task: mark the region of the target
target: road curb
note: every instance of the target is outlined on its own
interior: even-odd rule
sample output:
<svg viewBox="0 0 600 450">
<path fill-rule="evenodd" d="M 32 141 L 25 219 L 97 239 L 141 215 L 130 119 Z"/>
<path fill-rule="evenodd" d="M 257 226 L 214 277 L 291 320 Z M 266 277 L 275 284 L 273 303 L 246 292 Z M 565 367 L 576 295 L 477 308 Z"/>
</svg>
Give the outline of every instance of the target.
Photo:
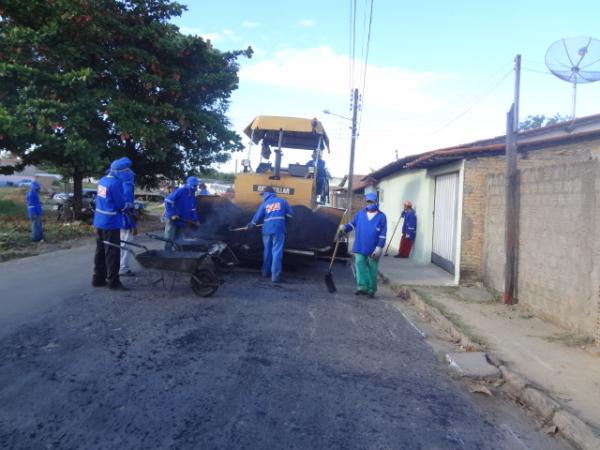
<svg viewBox="0 0 600 450">
<path fill-rule="evenodd" d="M 589 425 L 573 414 L 565 410 L 561 405 L 524 377 L 510 370 L 501 364 L 500 360 L 493 355 L 489 355 L 489 361 L 500 369 L 505 384 L 504 391 L 515 400 L 529 408 L 543 420 L 544 424 L 552 426 L 576 448 L 582 450 L 600 450 L 600 438 Z M 424 301 L 417 292 L 409 287 L 397 284 L 392 281 L 384 275 L 380 273 L 383 280 L 399 297 L 409 302 L 429 315 L 442 329 L 450 334 L 456 341 L 468 351 L 480 351 L 484 350 L 481 346 L 471 341 L 471 339 L 454 326 L 450 320 L 438 309 Z"/>
</svg>

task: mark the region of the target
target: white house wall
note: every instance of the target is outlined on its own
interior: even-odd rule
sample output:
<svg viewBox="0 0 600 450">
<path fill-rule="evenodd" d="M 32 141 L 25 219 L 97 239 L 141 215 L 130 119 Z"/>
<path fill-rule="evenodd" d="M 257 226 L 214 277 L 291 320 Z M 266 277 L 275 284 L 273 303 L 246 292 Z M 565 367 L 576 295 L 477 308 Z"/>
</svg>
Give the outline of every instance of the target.
<svg viewBox="0 0 600 450">
<path fill-rule="evenodd" d="M 400 219 L 404 201 L 409 199 L 413 204 L 416 212 L 418 224 L 417 229 L 417 236 L 411 256 L 416 261 L 426 263 L 431 262 L 431 247 L 432 225 L 431 221 L 432 203 L 432 198 L 430 194 L 433 190 L 432 180 L 428 178 L 426 170 L 418 169 L 419 170 L 404 171 L 381 180 L 378 185 L 380 193 L 380 209 L 386 214 L 388 221 L 388 239 L 392 238 L 394 228 Z M 397 254 L 401 236 L 402 221 L 401 221 L 388 249 L 390 255 Z"/>
<path fill-rule="evenodd" d="M 380 209 L 386 214 L 388 221 L 388 240 L 392 237 L 394 227 L 398 221 L 405 200 L 410 200 L 414 205 L 418 221 L 417 236 L 411 256 L 415 261 L 426 264 L 431 263 L 435 185 L 435 177 L 441 175 L 453 172 L 459 172 L 459 179 L 456 230 L 462 230 L 463 187 L 464 179 L 464 162 L 460 161 L 431 169 L 419 169 L 402 171 L 381 180 L 378 185 L 380 193 Z M 459 283 L 460 277 L 461 233 L 457 232 L 456 239 L 455 283 Z M 397 253 L 401 236 L 402 221 L 391 242 L 389 253 L 391 255 Z"/>
</svg>

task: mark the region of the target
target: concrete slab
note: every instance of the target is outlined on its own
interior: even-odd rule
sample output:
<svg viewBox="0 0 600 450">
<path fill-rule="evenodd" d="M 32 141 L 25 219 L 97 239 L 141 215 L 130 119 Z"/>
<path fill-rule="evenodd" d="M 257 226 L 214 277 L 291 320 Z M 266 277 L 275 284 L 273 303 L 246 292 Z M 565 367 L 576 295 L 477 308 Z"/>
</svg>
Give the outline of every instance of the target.
<svg viewBox="0 0 600 450">
<path fill-rule="evenodd" d="M 498 378 L 501 374 L 498 368 L 488 363 L 484 352 L 462 352 L 460 353 L 450 353 L 446 354 L 446 359 L 452 369 L 460 375 L 465 377 L 484 378 Z"/>
<path fill-rule="evenodd" d="M 390 255 L 380 259 L 379 272 L 385 277 L 397 284 L 405 285 L 436 286 L 455 286 L 454 275 L 432 264 L 425 264 L 417 262 L 409 258 L 394 258 Z"/>
</svg>

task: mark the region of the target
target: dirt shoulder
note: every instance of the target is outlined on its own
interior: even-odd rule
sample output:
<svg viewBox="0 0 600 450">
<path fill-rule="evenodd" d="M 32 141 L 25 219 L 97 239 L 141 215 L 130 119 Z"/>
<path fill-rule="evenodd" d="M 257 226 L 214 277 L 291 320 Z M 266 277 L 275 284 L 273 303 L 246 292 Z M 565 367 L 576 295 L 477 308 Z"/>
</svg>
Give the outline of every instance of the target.
<svg viewBox="0 0 600 450">
<path fill-rule="evenodd" d="M 0 194 L 0 262 L 77 247 L 90 242 L 96 232 L 89 222 L 83 221 L 57 221 L 57 214 L 49 200 L 42 198 L 44 213 L 43 218 L 44 242 L 31 242 L 31 223 L 27 216 L 24 200 L 26 192 L 22 189 L 14 189 L 1 189 Z M 143 233 L 161 228 L 159 214 L 153 210 L 144 215 L 138 226 L 138 232 Z"/>
</svg>

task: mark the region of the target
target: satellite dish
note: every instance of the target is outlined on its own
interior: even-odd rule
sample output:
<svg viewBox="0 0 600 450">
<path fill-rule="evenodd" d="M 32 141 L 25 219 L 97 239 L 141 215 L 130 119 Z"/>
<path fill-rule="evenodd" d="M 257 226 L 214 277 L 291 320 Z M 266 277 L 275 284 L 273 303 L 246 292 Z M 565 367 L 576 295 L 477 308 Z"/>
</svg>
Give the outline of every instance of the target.
<svg viewBox="0 0 600 450">
<path fill-rule="evenodd" d="M 573 83 L 572 118 L 575 119 L 577 83 L 589 83 L 600 80 L 600 40 L 589 37 L 572 37 L 561 39 L 553 43 L 546 52 L 545 61 L 547 67 L 554 75 L 563 80 Z"/>
</svg>

